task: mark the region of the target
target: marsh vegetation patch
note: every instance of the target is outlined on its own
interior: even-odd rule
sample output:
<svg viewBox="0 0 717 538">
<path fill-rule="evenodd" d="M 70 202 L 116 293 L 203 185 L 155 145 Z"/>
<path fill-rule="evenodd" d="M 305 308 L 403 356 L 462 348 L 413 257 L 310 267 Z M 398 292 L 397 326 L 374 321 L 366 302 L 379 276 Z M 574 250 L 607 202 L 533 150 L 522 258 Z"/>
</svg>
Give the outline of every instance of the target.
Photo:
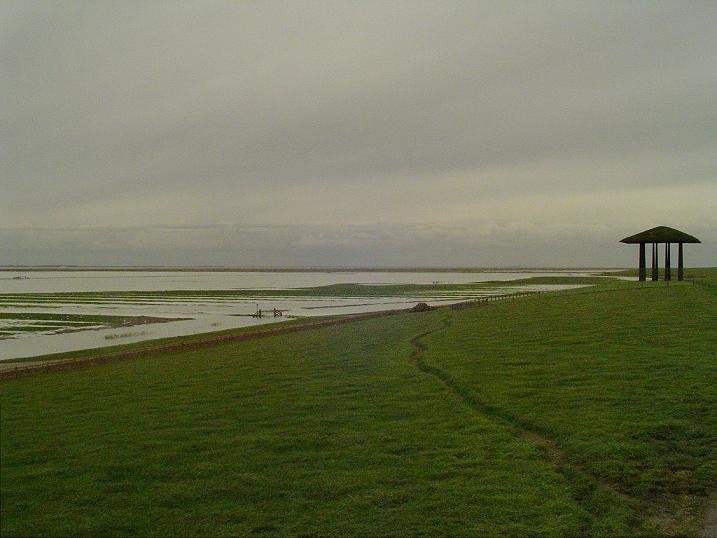
<svg viewBox="0 0 717 538">
<path fill-rule="evenodd" d="M 118 316 L 86 314 L 32 312 L 0 312 L 0 339 L 17 338 L 27 334 L 55 334 L 81 331 L 134 326 L 155 323 L 172 322 L 181 318 L 165 318 L 146 316 Z"/>
</svg>

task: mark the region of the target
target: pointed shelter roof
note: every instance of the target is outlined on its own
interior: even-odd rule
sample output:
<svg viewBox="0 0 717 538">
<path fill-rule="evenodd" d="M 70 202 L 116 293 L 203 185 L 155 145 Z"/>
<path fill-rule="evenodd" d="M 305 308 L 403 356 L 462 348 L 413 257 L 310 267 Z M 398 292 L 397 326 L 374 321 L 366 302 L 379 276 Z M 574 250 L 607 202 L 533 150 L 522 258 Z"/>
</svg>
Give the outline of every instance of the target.
<svg viewBox="0 0 717 538">
<path fill-rule="evenodd" d="M 701 241 L 695 237 L 684 232 L 665 226 L 659 226 L 622 239 L 620 242 L 629 244 L 646 243 L 701 243 Z"/>
</svg>

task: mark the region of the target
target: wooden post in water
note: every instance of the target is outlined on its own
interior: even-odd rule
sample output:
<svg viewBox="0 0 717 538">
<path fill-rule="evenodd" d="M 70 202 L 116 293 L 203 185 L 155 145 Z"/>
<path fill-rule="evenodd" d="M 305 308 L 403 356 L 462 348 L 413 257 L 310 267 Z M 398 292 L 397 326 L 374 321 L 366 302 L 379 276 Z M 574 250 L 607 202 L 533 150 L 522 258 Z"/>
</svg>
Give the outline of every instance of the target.
<svg viewBox="0 0 717 538">
<path fill-rule="evenodd" d="M 679 241 L 678 246 L 678 281 L 684 281 L 684 271 L 683 248 L 683 243 Z"/>
<path fill-rule="evenodd" d="M 645 243 L 640 241 L 639 246 L 639 281 L 646 281 L 646 276 Z"/>
<path fill-rule="evenodd" d="M 652 268 L 651 281 L 658 281 L 658 244 L 654 242 L 652 244 Z"/>
<path fill-rule="evenodd" d="M 670 247 L 670 243 L 666 243 L 665 250 L 665 257 L 664 280 L 669 282 L 671 279 L 671 274 Z"/>
</svg>

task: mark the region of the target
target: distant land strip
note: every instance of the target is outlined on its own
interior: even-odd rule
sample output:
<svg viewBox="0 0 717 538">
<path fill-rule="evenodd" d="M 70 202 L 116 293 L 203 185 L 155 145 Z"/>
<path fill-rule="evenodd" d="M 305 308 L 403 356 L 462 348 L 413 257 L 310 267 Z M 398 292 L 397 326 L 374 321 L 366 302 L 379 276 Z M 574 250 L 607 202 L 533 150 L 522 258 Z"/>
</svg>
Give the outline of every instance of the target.
<svg viewBox="0 0 717 538">
<path fill-rule="evenodd" d="M 385 267 L 282 267 L 200 266 L 88 266 L 60 265 L 55 266 L 47 265 L 33 266 L 13 265 L 0 266 L 0 270 L 5 272 L 30 271 L 127 271 L 150 272 L 284 272 L 288 273 L 309 272 L 453 272 L 476 273 L 499 272 L 534 272 L 557 271 L 620 271 L 626 268 L 604 267 L 522 267 L 518 266 L 498 267 L 403 267 L 399 266 Z"/>
</svg>

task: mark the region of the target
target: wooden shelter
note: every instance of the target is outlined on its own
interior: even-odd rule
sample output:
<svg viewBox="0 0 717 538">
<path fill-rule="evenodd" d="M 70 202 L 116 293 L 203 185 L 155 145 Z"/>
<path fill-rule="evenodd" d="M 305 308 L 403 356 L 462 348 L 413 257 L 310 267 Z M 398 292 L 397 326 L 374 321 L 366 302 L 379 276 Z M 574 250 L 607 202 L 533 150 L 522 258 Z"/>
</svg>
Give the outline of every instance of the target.
<svg viewBox="0 0 717 538">
<path fill-rule="evenodd" d="M 639 244 L 639 281 L 646 281 L 645 244 L 652 243 L 652 271 L 651 278 L 654 282 L 658 280 L 658 265 L 659 243 L 665 243 L 665 257 L 664 280 L 668 281 L 671 280 L 671 272 L 670 247 L 671 243 L 678 243 L 678 280 L 684 280 L 684 268 L 683 243 L 702 243 L 699 239 L 676 229 L 664 226 L 659 226 L 623 239 L 620 242 L 628 244 Z"/>
</svg>

